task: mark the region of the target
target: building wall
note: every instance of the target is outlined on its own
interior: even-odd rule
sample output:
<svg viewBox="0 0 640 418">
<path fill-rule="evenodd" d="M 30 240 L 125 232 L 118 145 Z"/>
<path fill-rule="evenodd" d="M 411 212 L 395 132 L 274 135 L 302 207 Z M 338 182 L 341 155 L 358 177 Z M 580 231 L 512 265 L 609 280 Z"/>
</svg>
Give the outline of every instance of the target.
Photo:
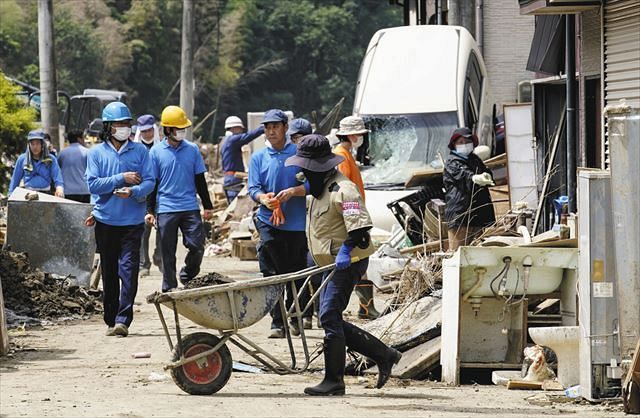
<svg viewBox="0 0 640 418">
<path fill-rule="evenodd" d="M 484 49 L 483 53 L 490 84 L 490 103 L 498 103 L 498 113 L 502 113 L 501 104 L 515 102 L 517 97 L 517 83 L 523 80 L 529 80 L 534 78 L 534 73 L 526 70 L 526 65 L 535 28 L 535 20 L 533 16 L 520 16 L 518 0 L 484 0 Z"/>
<path fill-rule="evenodd" d="M 581 53 L 580 59 L 581 63 L 580 74 L 584 76 L 600 75 L 601 69 L 601 11 L 599 8 L 581 13 L 580 17 L 581 21 L 581 31 L 577 32 L 580 37 L 580 49 Z"/>
</svg>

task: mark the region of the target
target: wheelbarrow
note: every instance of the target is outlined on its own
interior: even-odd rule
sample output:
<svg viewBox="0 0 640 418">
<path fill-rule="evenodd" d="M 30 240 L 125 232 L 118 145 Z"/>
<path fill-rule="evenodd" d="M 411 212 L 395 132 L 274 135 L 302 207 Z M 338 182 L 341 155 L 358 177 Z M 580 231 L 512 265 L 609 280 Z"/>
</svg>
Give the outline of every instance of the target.
<svg viewBox="0 0 640 418">
<path fill-rule="evenodd" d="M 147 302 L 155 305 L 172 354 L 172 361 L 163 368 L 169 370 L 176 385 L 191 395 L 209 395 L 217 392 L 225 386 L 231 375 L 233 363 L 227 343 L 233 344 L 271 370 L 279 374 L 303 373 L 310 365 L 310 356 L 302 322 L 302 314 L 310 308 L 334 273 L 335 263 L 322 267 L 315 266 L 297 272 L 263 278 L 259 278 L 186 290 L 179 290 L 166 293 L 155 292 L 147 297 Z M 279 300 L 291 359 L 287 365 L 238 331 L 258 322 L 272 310 Z M 311 297 L 306 306 L 301 306 L 299 300 L 303 290 L 308 286 L 312 276 L 331 271 Z M 304 357 L 302 364 L 298 364 L 289 328 L 289 319 L 297 321 Z M 219 331 L 218 336 L 205 332 L 197 332 L 183 337 L 180 325 L 180 315 L 205 328 Z M 176 340 L 174 345 L 160 304 L 173 310 Z M 292 307 L 287 312 L 283 298 L 284 288 L 290 282 L 294 295 Z M 295 281 L 306 277 L 303 287 L 298 291 Z"/>
</svg>

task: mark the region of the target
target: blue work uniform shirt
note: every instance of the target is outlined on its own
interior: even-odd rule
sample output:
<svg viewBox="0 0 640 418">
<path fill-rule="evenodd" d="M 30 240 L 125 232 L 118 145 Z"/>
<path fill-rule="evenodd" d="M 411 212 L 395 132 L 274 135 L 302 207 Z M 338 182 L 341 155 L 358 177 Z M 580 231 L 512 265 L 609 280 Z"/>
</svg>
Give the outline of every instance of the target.
<svg viewBox="0 0 640 418">
<path fill-rule="evenodd" d="M 85 179 L 85 175 L 87 164 L 88 149 L 78 143 L 74 143 L 60 152 L 58 159 L 64 182 L 64 190 L 66 195 L 89 195 L 89 189 Z"/>
<path fill-rule="evenodd" d="M 128 141 L 118 151 L 107 141 L 92 147 L 89 151 L 87 159 L 86 179 L 91 195 L 91 201 L 95 206 L 92 213 L 97 220 L 105 224 L 115 226 L 126 226 L 143 224 L 146 211 L 146 198 L 153 190 L 155 183 L 151 161 L 149 154 L 145 147 L 141 144 Z M 124 172 L 137 172 L 141 178 L 141 183 L 137 185 L 126 184 L 124 178 Z M 123 187 L 131 187 L 132 195 L 128 198 L 121 198 L 113 194 L 114 190 Z"/>
<path fill-rule="evenodd" d="M 242 180 L 235 177 L 231 172 L 244 172 L 245 170 L 244 164 L 242 158 L 242 147 L 257 138 L 264 133 L 264 125 L 246 133 L 232 135 L 225 138 L 221 150 L 221 156 L 222 166 L 224 173 L 224 186 L 227 186 L 240 183 Z"/>
<path fill-rule="evenodd" d="M 151 148 L 150 152 L 155 176 L 158 182 L 156 201 L 156 213 L 167 213 L 200 210 L 196 195 L 195 176 L 206 171 L 203 159 L 197 145 L 185 140 L 181 141 L 177 147 L 173 148 L 166 138 L 161 143 Z"/>
<path fill-rule="evenodd" d="M 273 192 L 277 195 L 282 190 L 301 185 L 295 175 L 302 170 L 296 166 L 285 167 L 284 164 L 287 158 L 295 155 L 297 148 L 295 144 L 287 143 L 283 149 L 279 151 L 269 146 L 255 153 L 252 157 L 250 163 L 248 183 L 249 193 L 254 201 L 258 201 L 258 194 Z M 257 215 L 260 220 L 275 228 L 290 231 L 305 231 L 306 204 L 305 197 L 293 197 L 281 205 L 285 220 L 285 224 L 275 227 L 269 220 L 272 212 L 262 204 L 259 209 Z"/>
<path fill-rule="evenodd" d="M 28 155 L 25 152 L 18 157 L 9 187 L 9 194 L 11 194 L 15 188 L 19 186 L 21 179 L 25 189 L 50 192 L 52 181 L 56 187 L 64 187 L 64 181 L 60 171 L 59 165 L 55 156 L 49 155 L 51 162 L 46 163 L 39 160 L 32 160 L 32 164 L 33 170 L 29 171 L 24 169 L 25 161 Z"/>
</svg>

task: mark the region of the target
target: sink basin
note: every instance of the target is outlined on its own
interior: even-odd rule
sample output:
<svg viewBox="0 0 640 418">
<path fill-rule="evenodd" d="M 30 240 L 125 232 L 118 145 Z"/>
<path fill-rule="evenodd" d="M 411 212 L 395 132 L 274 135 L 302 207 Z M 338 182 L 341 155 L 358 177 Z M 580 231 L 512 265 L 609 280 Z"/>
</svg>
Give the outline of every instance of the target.
<svg viewBox="0 0 640 418">
<path fill-rule="evenodd" d="M 451 280 L 456 278 L 450 275 L 452 269 L 458 269 L 461 283 L 461 294 L 465 294 L 473 287 L 477 280 L 476 268 L 481 267 L 486 269 L 482 283 L 472 292 L 471 296 L 493 297 L 494 295 L 490 287 L 491 281 L 498 276 L 493 285 L 493 289 L 497 292 L 502 274 L 498 275 L 504 267 L 503 258 L 508 256 L 512 259 L 507 278 L 506 288 L 511 295 L 522 295 L 524 290 L 523 271 L 522 260 L 527 256 L 532 258 L 532 266 L 530 272 L 527 294 L 544 294 L 553 292 L 558 289 L 562 281 L 564 269 L 576 269 L 578 250 L 574 248 L 501 247 L 460 247 L 456 253 L 450 258 L 443 260 L 444 274 L 443 280 Z"/>
</svg>

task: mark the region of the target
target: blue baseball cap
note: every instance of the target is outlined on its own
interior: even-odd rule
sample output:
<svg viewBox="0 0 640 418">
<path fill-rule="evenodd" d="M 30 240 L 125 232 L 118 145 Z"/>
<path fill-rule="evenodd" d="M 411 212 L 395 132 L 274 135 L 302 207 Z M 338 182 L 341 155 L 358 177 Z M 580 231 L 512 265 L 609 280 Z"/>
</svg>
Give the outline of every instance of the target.
<svg viewBox="0 0 640 418">
<path fill-rule="evenodd" d="M 263 124 L 274 122 L 279 122 L 288 123 L 288 118 L 286 114 L 282 110 L 278 109 L 271 109 L 266 111 L 261 122 Z"/>
<path fill-rule="evenodd" d="M 28 142 L 29 142 L 36 139 L 43 141 L 45 140 L 45 134 L 43 130 L 39 129 L 35 130 L 33 130 L 29 132 L 27 138 Z"/>
<path fill-rule="evenodd" d="M 155 124 L 156 120 L 154 116 L 149 114 L 146 114 L 141 116 L 137 118 L 138 129 L 141 131 L 147 130 L 153 128 L 154 124 Z"/>
<path fill-rule="evenodd" d="M 298 134 L 307 135 L 312 133 L 312 129 L 311 125 L 309 121 L 303 118 L 293 119 L 289 124 L 289 128 L 287 134 L 290 136 Z"/>
</svg>

